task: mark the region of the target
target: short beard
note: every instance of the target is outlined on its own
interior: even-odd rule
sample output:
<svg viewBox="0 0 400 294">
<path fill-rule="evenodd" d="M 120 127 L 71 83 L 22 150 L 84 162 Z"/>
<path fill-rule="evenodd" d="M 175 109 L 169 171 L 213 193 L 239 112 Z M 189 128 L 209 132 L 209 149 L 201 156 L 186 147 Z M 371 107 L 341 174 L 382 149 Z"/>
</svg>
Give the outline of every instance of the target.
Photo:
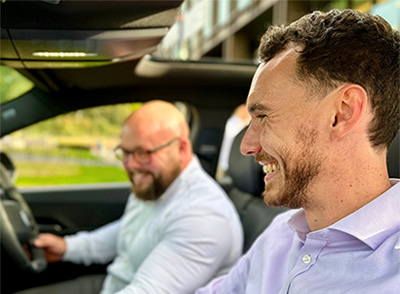
<svg viewBox="0 0 400 294">
<path fill-rule="evenodd" d="M 294 209 L 295 208 L 306 207 L 308 202 L 307 189 L 314 178 L 319 174 L 322 161 L 322 156 L 315 146 L 318 136 L 316 129 L 308 129 L 303 126 L 298 129 L 296 140 L 297 146 L 302 150 L 300 155 L 295 159 L 291 150 L 281 150 L 283 166 L 282 167 L 285 174 L 285 180 L 283 189 L 277 197 L 272 198 L 267 196 L 268 192 L 267 183 L 263 194 L 264 200 L 269 206 L 276 207 L 286 207 Z"/>
<path fill-rule="evenodd" d="M 142 189 L 138 187 L 133 183 L 131 190 L 135 195 L 139 199 L 145 201 L 154 201 L 160 198 L 175 179 L 179 176 L 180 172 L 179 165 L 176 165 L 173 170 L 168 172 L 168 176 L 164 179 L 160 176 L 156 176 L 152 173 L 150 174 L 153 179 L 153 183 L 148 186 L 147 189 Z"/>
</svg>

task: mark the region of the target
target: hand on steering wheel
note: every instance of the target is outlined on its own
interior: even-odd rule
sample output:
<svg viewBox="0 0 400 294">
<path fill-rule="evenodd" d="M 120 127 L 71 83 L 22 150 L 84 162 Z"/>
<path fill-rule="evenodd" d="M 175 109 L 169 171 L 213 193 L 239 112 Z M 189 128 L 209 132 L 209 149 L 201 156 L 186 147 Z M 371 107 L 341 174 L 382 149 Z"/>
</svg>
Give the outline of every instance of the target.
<svg viewBox="0 0 400 294">
<path fill-rule="evenodd" d="M 33 242 L 37 237 L 39 233 L 39 229 L 31 210 L 22 196 L 15 187 L 10 178 L 9 173 L 3 163 L 0 161 L 0 186 L 3 190 L 6 197 L 1 199 L 0 204 L 0 238 L 2 247 L 6 252 L 15 262 L 20 269 L 38 273 L 42 271 L 47 267 L 47 263 L 44 250 L 33 246 Z M 26 249 L 30 251 L 29 258 L 26 253 Z"/>
</svg>

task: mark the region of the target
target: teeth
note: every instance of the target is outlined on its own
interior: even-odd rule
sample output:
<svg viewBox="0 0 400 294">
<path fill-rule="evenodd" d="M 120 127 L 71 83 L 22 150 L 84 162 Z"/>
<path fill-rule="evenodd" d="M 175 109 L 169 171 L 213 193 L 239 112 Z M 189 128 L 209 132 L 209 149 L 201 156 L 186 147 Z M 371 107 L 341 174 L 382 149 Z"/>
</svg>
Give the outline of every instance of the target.
<svg viewBox="0 0 400 294">
<path fill-rule="evenodd" d="M 277 169 L 277 165 L 275 164 L 267 164 L 269 165 L 264 165 L 263 167 L 263 171 L 267 174 L 269 174 L 276 171 Z"/>
<path fill-rule="evenodd" d="M 134 178 L 138 179 L 142 178 L 145 174 L 146 173 L 136 173 L 134 176 Z"/>
</svg>

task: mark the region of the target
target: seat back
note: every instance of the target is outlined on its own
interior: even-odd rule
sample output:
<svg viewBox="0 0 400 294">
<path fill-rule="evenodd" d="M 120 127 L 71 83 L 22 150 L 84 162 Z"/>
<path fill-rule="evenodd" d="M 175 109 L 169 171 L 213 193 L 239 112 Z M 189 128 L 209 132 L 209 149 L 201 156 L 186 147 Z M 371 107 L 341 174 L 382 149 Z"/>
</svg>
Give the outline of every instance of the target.
<svg viewBox="0 0 400 294">
<path fill-rule="evenodd" d="M 252 156 L 245 156 L 240 153 L 240 145 L 247 128 L 244 128 L 235 138 L 232 144 L 229 160 L 229 166 L 227 172 L 228 177 L 230 177 L 231 181 L 230 185 L 224 187 L 235 206 L 239 214 L 242 224 L 244 232 L 244 240 L 243 253 L 248 250 L 256 239 L 270 223 L 276 215 L 288 209 L 285 208 L 273 208 L 265 204 L 261 195 L 264 190 L 264 173 L 261 166 L 256 162 Z"/>
<path fill-rule="evenodd" d="M 199 134 L 201 124 L 200 119 L 200 117 L 198 111 L 196 107 L 188 103 L 180 101 L 176 101 L 174 104 L 182 113 L 185 117 L 188 124 L 190 128 L 190 138 L 193 144 L 194 146 L 196 142 Z"/>
<path fill-rule="evenodd" d="M 400 161 L 399 157 L 400 153 L 400 149 L 399 145 L 400 141 L 400 131 L 398 131 L 396 136 L 389 147 L 387 157 L 387 164 L 389 176 L 391 178 L 400 178 Z"/>
</svg>

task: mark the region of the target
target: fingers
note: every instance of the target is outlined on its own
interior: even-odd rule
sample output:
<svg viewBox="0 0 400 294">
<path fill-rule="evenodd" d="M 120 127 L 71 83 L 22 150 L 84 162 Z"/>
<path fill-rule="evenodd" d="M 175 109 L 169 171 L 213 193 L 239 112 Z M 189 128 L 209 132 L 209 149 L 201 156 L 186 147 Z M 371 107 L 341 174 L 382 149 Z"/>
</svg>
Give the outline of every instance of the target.
<svg viewBox="0 0 400 294">
<path fill-rule="evenodd" d="M 43 234 L 39 234 L 38 238 L 34 240 L 33 244 L 34 244 L 35 247 L 44 249 L 48 262 L 56 262 L 61 260 L 66 250 L 66 243 L 64 239 L 64 238 L 51 234 L 45 233 L 41 233 Z"/>
<path fill-rule="evenodd" d="M 56 241 L 57 236 L 51 234 L 45 233 L 41 233 L 43 234 L 39 234 L 37 239 L 35 239 L 33 243 L 35 247 L 42 248 L 54 245 L 54 244 Z"/>
<path fill-rule="evenodd" d="M 62 254 L 64 253 L 66 248 L 66 244 L 64 238 L 62 237 L 47 233 L 41 233 L 43 234 L 39 234 L 38 238 L 34 240 L 33 245 L 39 248 L 43 248 L 50 251 L 54 252 L 58 254 Z"/>
</svg>

